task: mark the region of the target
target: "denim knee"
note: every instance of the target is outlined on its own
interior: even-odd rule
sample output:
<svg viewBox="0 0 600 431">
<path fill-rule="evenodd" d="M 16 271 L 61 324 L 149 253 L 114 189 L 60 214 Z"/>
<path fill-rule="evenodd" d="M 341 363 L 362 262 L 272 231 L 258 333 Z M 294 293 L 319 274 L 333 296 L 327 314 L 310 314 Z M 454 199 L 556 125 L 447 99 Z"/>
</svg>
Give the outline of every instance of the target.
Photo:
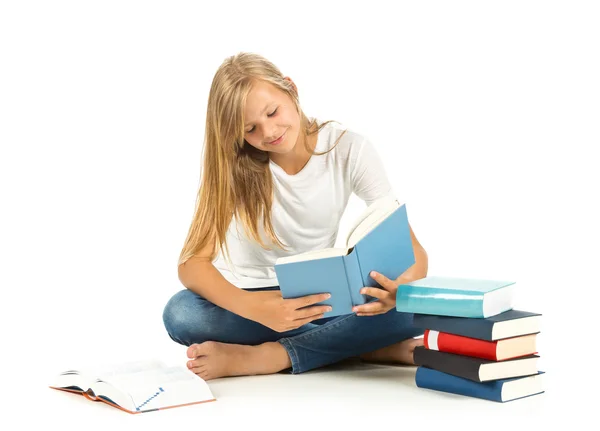
<svg viewBox="0 0 600 431">
<path fill-rule="evenodd" d="M 163 322 L 167 332 L 171 339 L 180 344 L 188 346 L 195 343 L 200 343 L 206 341 L 210 338 L 208 324 L 207 326 L 205 308 L 211 305 L 209 302 L 188 289 L 185 289 L 172 296 L 166 305 L 163 311 Z"/>
</svg>

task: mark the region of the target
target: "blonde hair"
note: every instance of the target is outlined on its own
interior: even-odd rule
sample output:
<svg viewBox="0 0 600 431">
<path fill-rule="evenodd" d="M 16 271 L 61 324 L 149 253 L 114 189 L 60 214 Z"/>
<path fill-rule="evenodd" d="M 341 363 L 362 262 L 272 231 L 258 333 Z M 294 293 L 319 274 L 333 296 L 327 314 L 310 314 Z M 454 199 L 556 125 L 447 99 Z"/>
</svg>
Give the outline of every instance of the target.
<svg viewBox="0 0 600 431">
<path fill-rule="evenodd" d="M 245 141 L 243 107 L 254 82 L 263 81 L 286 93 L 294 102 L 301 119 L 300 135 L 307 150 L 314 155 L 322 155 L 332 150 L 337 143 L 327 151 L 317 154 L 309 146 L 307 137 L 319 132 L 330 120 L 319 125 L 316 120 L 310 121 L 300 108 L 298 95 L 291 82 L 287 80 L 276 66 L 258 54 L 242 52 L 225 59 L 215 74 L 209 93 L 205 131 L 203 168 L 201 182 L 197 195 L 193 219 L 179 257 L 178 265 L 183 264 L 210 243 L 216 244 L 211 254 L 211 261 L 215 259 L 218 247 L 229 255 L 226 234 L 233 217 L 241 221 L 245 231 L 265 249 L 272 250 L 259 238 L 258 223 L 262 217 L 264 230 L 271 241 L 284 250 L 286 246 L 276 237 L 271 220 L 271 211 L 273 196 L 273 186 L 268 153 L 257 149 Z"/>
</svg>

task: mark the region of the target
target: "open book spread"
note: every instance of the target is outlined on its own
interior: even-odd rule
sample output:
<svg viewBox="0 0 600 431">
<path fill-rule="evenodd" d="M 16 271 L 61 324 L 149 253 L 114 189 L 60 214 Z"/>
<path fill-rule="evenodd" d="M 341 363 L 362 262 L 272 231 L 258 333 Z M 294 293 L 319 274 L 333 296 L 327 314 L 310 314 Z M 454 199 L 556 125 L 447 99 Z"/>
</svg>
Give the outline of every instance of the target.
<svg viewBox="0 0 600 431">
<path fill-rule="evenodd" d="M 79 393 L 94 401 L 103 401 L 130 413 L 138 413 L 210 401 L 215 401 L 214 397 L 206 382 L 186 368 L 181 366 L 170 367 L 158 361 L 137 361 L 121 364 L 112 365 L 96 369 L 69 370 L 61 373 L 55 377 L 50 387 L 56 389 Z"/>
<path fill-rule="evenodd" d="M 328 248 L 310 251 L 277 259 L 276 264 L 281 264 L 311 260 L 330 257 L 343 256 L 349 253 L 356 244 L 398 208 L 400 204 L 397 200 L 391 197 L 385 197 L 376 201 L 367 207 L 355 221 L 353 225 L 351 226 L 347 235 L 344 248 Z"/>
</svg>

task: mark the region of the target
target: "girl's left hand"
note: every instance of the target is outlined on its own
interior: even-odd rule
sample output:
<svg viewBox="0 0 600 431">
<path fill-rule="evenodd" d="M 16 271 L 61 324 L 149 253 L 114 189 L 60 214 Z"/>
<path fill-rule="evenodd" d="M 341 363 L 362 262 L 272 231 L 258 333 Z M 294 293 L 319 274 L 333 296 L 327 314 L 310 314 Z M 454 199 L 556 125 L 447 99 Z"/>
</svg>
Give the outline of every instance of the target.
<svg viewBox="0 0 600 431">
<path fill-rule="evenodd" d="M 385 313 L 396 307 L 396 293 L 399 285 L 410 281 L 410 279 L 403 274 L 395 280 L 391 280 L 381 274 L 372 271 L 370 275 L 382 288 L 372 287 L 365 287 L 360 290 L 361 294 L 365 294 L 378 299 L 378 301 L 374 301 L 363 305 L 353 307 L 353 311 L 359 316 L 372 316 Z"/>
</svg>

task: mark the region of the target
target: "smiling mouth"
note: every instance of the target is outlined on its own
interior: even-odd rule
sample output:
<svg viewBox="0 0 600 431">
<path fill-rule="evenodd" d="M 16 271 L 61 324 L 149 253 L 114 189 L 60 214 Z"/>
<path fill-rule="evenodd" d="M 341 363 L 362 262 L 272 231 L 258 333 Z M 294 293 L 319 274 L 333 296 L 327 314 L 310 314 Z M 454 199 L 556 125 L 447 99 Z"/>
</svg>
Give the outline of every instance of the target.
<svg viewBox="0 0 600 431">
<path fill-rule="evenodd" d="M 271 142 L 268 143 L 271 145 L 275 145 L 279 143 L 284 139 L 281 138 L 283 138 L 286 132 L 284 132 L 280 137 L 275 140 Z"/>
</svg>

